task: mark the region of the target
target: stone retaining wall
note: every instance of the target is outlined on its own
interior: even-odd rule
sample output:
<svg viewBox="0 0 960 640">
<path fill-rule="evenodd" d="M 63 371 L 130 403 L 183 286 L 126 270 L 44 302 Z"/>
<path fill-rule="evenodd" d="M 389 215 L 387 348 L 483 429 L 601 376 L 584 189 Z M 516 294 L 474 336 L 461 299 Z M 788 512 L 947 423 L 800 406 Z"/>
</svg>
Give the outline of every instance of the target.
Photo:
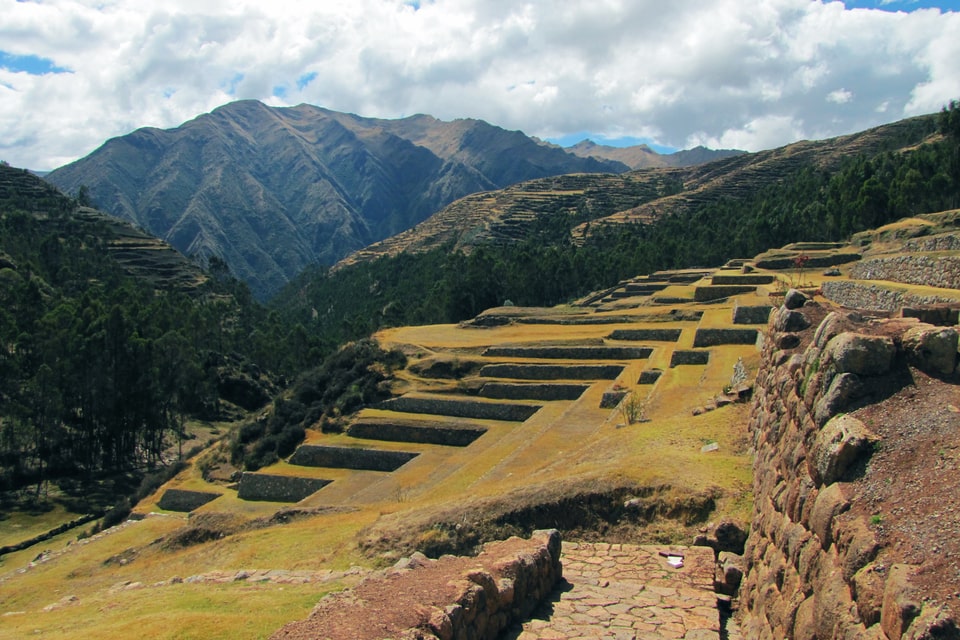
<svg viewBox="0 0 960 640">
<path fill-rule="evenodd" d="M 732 321 L 735 324 L 761 324 L 765 325 L 768 321 L 772 306 L 768 305 L 754 306 L 744 306 L 738 305 L 734 307 Z"/>
<path fill-rule="evenodd" d="M 880 640 L 951 638 L 949 625 L 939 628 L 946 636 L 921 626 L 920 610 L 907 605 L 908 582 L 902 565 L 874 565 L 880 547 L 868 522 L 849 513 L 852 480 L 873 451 L 876 436 L 849 412 L 866 402 L 871 388 L 897 373 L 907 359 L 927 356 L 922 349 L 902 355 L 900 342 L 886 336 L 854 333 L 847 318 L 832 312 L 816 326 L 807 319 L 817 315 L 810 306 L 791 311 L 783 307 L 774 312 L 765 338 L 750 424 L 754 448 L 754 513 L 744 556 L 746 570 L 739 590 L 744 636 L 764 640 L 786 638 L 862 638 Z M 952 366 L 955 354 L 950 354 L 948 365 Z"/>
<path fill-rule="evenodd" d="M 654 384 L 660 378 L 662 374 L 662 370 L 656 369 L 642 371 L 640 375 L 638 380 L 638 384 Z"/>
<path fill-rule="evenodd" d="M 450 399 L 402 396 L 379 404 L 378 408 L 398 412 L 427 414 L 479 419 L 486 419 L 521 422 L 525 421 L 540 409 L 540 405 L 516 404 Z"/>
<path fill-rule="evenodd" d="M 311 495 L 331 482 L 330 480 L 289 476 L 273 475 L 248 472 L 244 472 L 239 483 L 238 497 L 243 500 L 254 501 L 297 502 Z"/>
<path fill-rule="evenodd" d="M 381 575 L 371 577 L 353 589 L 326 596 L 315 608 L 308 619 L 287 625 L 271 637 L 276 640 L 307 637 L 326 638 L 337 640 L 380 640 L 385 636 L 408 639 L 477 640 L 497 640 L 508 627 L 523 620 L 548 597 L 562 576 L 560 534 L 555 530 L 534 532 L 528 542 L 515 538 L 485 545 L 482 553 L 474 559 L 446 556 L 437 560 L 430 560 L 419 554 L 402 560 Z M 342 620 L 400 619 L 395 615 L 386 616 L 367 602 L 376 597 L 363 598 L 367 594 L 394 594 L 393 607 L 403 607 L 414 624 L 406 629 L 345 629 Z M 436 587 L 427 576 L 442 573 L 445 565 L 459 566 L 469 561 L 456 578 L 447 583 L 452 587 L 443 601 L 436 601 Z"/>
<path fill-rule="evenodd" d="M 358 422 L 349 427 L 347 432 L 351 437 L 386 441 L 420 443 L 462 447 L 470 444 L 488 430 L 482 427 L 444 426 L 431 426 L 419 424 L 396 422 Z"/>
<path fill-rule="evenodd" d="M 549 383 L 520 383 L 498 382 L 487 382 L 481 388 L 479 394 L 482 397 L 497 399 L 553 401 L 564 400 L 576 400 L 588 389 L 589 385 L 579 384 Z"/>
<path fill-rule="evenodd" d="M 720 328 L 713 329 L 701 328 L 696 331 L 693 344 L 694 347 L 703 347 L 723 345 L 746 345 L 756 343 L 758 334 L 757 329 L 742 329 Z"/>
<path fill-rule="evenodd" d="M 675 328 L 677 329 L 625 329 L 615 330 L 609 334 L 608 338 L 613 340 L 636 341 L 653 341 L 674 342 L 678 341 L 683 329 Z"/>
<path fill-rule="evenodd" d="M 953 233 L 929 237 L 911 239 L 904 243 L 903 249 L 906 251 L 919 252 L 954 251 L 960 251 L 960 235 Z"/>
<path fill-rule="evenodd" d="M 699 302 L 718 300 L 742 294 L 755 292 L 757 286 L 741 285 L 712 285 L 708 286 L 696 287 L 694 291 L 694 301 Z"/>
<path fill-rule="evenodd" d="M 623 365 L 601 365 L 597 364 L 577 365 L 499 363 L 484 366 L 479 373 L 480 377 L 497 378 L 504 378 L 524 380 L 611 380 L 619 376 L 623 369 Z"/>
<path fill-rule="evenodd" d="M 876 285 L 847 281 L 832 281 L 821 283 L 821 293 L 828 299 L 840 305 L 850 308 L 866 310 L 892 312 L 906 306 L 922 306 L 946 303 L 957 302 L 957 299 L 944 296 L 920 296 L 892 290 Z"/>
<path fill-rule="evenodd" d="M 714 285 L 763 285 L 773 283 L 776 278 L 772 275 L 766 274 L 759 274 L 745 275 L 733 274 L 727 275 L 719 274 L 715 274 L 710 281 Z"/>
<path fill-rule="evenodd" d="M 181 512 L 189 512 L 199 508 L 204 505 L 221 496 L 222 493 L 185 490 L 179 489 L 167 489 L 159 500 L 158 505 L 162 510 Z"/>
<path fill-rule="evenodd" d="M 302 466 L 392 472 L 419 455 L 418 453 L 347 447 L 324 446 L 318 445 L 301 445 L 288 460 L 290 464 Z"/>
<path fill-rule="evenodd" d="M 709 361 L 709 351 L 675 350 L 671 357 L 670 368 L 680 365 L 706 365 Z"/>
<path fill-rule="evenodd" d="M 881 280 L 951 289 L 960 289 L 960 256 L 943 256 L 935 257 L 923 255 L 900 255 L 890 257 L 876 258 L 865 260 L 853 266 L 850 271 L 850 278 L 864 280 Z"/>
<path fill-rule="evenodd" d="M 484 350 L 483 356 L 494 357 L 556 359 L 577 359 L 581 360 L 614 359 L 647 359 L 653 351 L 647 347 L 588 346 L 523 347 L 495 346 Z"/>
<path fill-rule="evenodd" d="M 856 253 L 835 253 L 837 254 L 817 255 L 809 256 L 804 269 L 824 268 L 841 265 L 860 260 L 862 256 Z M 783 256 L 762 259 L 755 261 L 755 267 L 763 269 L 779 270 L 788 269 L 795 269 L 795 256 Z"/>
</svg>

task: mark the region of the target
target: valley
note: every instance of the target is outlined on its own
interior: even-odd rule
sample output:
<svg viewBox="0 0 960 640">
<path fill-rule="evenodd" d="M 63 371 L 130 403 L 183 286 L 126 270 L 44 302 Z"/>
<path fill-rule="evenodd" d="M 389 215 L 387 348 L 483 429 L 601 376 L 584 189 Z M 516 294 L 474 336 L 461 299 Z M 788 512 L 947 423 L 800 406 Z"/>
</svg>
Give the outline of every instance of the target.
<svg viewBox="0 0 960 640">
<path fill-rule="evenodd" d="M 956 637 L 957 513 L 950 507 L 956 458 L 957 309 L 960 299 L 956 210 L 897 212 L 917 185 L 941 185 L 910 201 L 918 209 L 956 200 L 956 183 L 915 168 L 949 156 L 956 143 L 933 117 L 826 143 L 723 159 L 700 167 L 600 176 L 579 174 L 542 178 L 458 200 L 415 228 L 355 254 L 330 273 L 296 280 L 267 312 L 215 259 L 204 274 L 165 246 L 16 174 L 36 194 L 22 197 L 18 187 L 0 193 L 10 205 L 0 221 L 18 234 L 0 255 L 5 312 L 0 363 L 10 374 L 0 391 L 5 438 L 17 440 L 4 459 L 6 480 L 23 503 L 40 505 L 50 447 L 31 444 L 31 433 L 79 446 L 78 432 L 143 419 L 142 405 L 103 407 L 71 390 L 84 388 L 61 355 L 69 339 L 130 369 L 89 367 L 105 390 L 161 389 L 162 373 L 181 369 L 153 357 L 175 344 L 194 378 L 176 381 L 164 424 L 140 423 L 127 455 L 78 464 L 75 472 L 116 471 L 138 457 L 163 471 L 95 527 L 80 526 L 0 556 L 0 636 L 118 637 L 136 633 L 156 638 L 281 637 L 352 598 L 356 620 L 414 616 L 413 637 L 452 637 L 453 618 L 482 621 L 524 640 L 550 637 L 551 624 L 575 617 L 578 598 L 609 600 L 587 618 L 630 623 L 598 637 L 761 637 Z M 15 544 L 77 517 L 54 491 L 47 513 L 13 510 L 4 521 L 3 544 Z M 445 593 L 428 607 L 414 596 L 394 602 L 375 585 L 404 577 Z M 476 571 L 470 554 L 513 536 L 492 566 Z M 79 339 L 48 331 L 70 325 L 67 308 L 86 314 Z M 547 253 L 569 268 L 538 277 L 535 256 Z M 70 270 L 56 246 L 81 251 L 85 270 Z M 519 566 L 537 567 L 521 606 Z M 608 276 L 641 264 L 658 266 L 618 281 Z M 884 171 L 890 187 L 880 200 L 870 180 Z M 471 570 L 463 593 L 439 588 Z M 560 304 L 536 304 L 553 286 Z M 509 612 L 477 603 L 513 601 Z M 785 235 L 749 254 L 737 250 Z M 61 229 L 83 229 L 82 243 Z M 446 148 L 421 131 L 421 143 Z"/>
</svg>

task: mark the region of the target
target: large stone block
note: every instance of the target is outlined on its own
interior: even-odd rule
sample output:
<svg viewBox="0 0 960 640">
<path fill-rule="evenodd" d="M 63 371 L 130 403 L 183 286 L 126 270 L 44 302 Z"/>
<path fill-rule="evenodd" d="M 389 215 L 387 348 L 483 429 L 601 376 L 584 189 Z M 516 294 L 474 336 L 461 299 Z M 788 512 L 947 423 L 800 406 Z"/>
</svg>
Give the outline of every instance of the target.
<svg viewBox="0 0 960 640">
<path fill-rule="evenodd" d="M 897 350 L 891 338 L 884 336 L 874 336 L 848 332 L 844 332 L 831 339 L 824 348 L 822 358 L 823 368 L 830 368 L 838 373 L 851 373 L 862 376 L 875 376 L 882 375 L 890 371 Z"/>
<path fill-rule="evenodd" d="M 847 473 L 872 452 L 874 445 L 879 439 L 861 421 L 849 414 L 844 414 L 831 417 L 816 435 L 807 460 L 807 464 L 810 475 L 817 485 L 828 485 L 843 479 Z"/>
<path fill-rule="evenodd" d="M 949 375 L 955 370 L 957 358 L 958 334 L 956 328 L 938 327 L 926 324 L 922 324 L 906 330 L 902 338 L 902 345 L 909 362 L 921 370 L 934 375 Z"/>
<path fill-rule="evenodd" d="M 842 483 L 835 483 L 820 489 L 809 517 L 808 527 L 819 539 L 822 549 L 826 550 L 834 542 L 833 535 L 835 524 L 835 517 L 849 509 L 851 502 L 849 487 Z"/>
<path fill-rule="evenodd" d="M 911 583 L 911 579 L 915 571 L 914 567 L 902 564 L 896 564 L 890 567 L 884 590 L 880 624 L 883 630 L 889 638 L 900 638 L 920 612 L 922 606 L 922 602 L 915 588 Z"/>
</svg>

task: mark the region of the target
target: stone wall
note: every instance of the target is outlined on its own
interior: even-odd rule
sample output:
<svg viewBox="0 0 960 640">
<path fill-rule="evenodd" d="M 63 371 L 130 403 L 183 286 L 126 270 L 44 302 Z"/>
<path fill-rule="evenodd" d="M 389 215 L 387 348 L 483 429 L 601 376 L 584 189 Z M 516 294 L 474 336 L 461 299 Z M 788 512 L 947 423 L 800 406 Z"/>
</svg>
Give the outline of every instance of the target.
<svg viewBox="0 0 960 640">
<path fill-rule="evenodd" d="M 608 337 L 613 340 L 638 341 L 652 341 L 677 342 L 683 330 L 675 327 L 670 329 L 626 329 L 614 330 Z"/>
<path fill-rule="evenodd" d="M 243 500 L 253 501 L 298 502 L 319 490 L 331 482 L 331 480 L 289 476 L 273 475 L 248 472 L 244 472 L 239 483 L 238 497 Z"/>
<path fill-rule="evenodd" d="M 675 350 L 671 357 L 670 368 L 680 365 L 706 365 L 709 361 L 709 351 L 681 350 Z"/>
<path fill-rule="evenodd" d="M 524 347 L 494 346 L 485 350 L 483 355 L 489 357 L 528 358 L 593 360 L 600 359 L 647 359 L 653 350 L 648 347 L 586 346 L 562 346 Z"/>
<path fill-rule="evenodd" d="M 772 307 L 768 305 L 753 306 L 737 305 L 734 307 L 732 320 L 734 324 L 761 324 L 765 325 L 768 321 Z"/>
<path fill-rule="evenodd" d="M 693 345 L 695 347 L 703 347 L 723 345 L 734 345 L 753 344 L 757 342 L 758 331 L 754 329 L 724 328 L 701 328 L 696 330 Z"/>
<path fill-rule="evenodd" d="M 897 255 L 889 257 L 875 258 L 862 261 L 851 268 L 850 273 L 851 278 L 863 280 L 881 280 L 951 289 L 960 289 L 960 256 Z"/>
<path fill-rule="evenodd" d="M 391 472 L 397 469 L 417 456 L 417 453 L 387 450 L 315 445 L 301 445 L 289 459 L 290 464 L 304 466 Z"/>
<path fill-rule="evenodd" d="M 850 281 L 831 281 L 822 283 L 821 290 L 824 297 L 840 305 L 850 308 L 875 311 L 894 312 L 905 306 L 921 306 L 957 302 L 956 298 L 952 298 L 945 296 L 920 296 L 890 289 L 876 285 L 866 284 Z"/>
<path fill-rule="evenodd" d="M 486 382 L 481 388 L 479 393 L 481 397 L 497 399 L 553 401 L 562 400 L 577 400 L 590 386 L 585 384 L 563 383 L 520 383 L 498 382 Z"/>
<path fill-rule="evenodd" d="M 478 374 L 482 377 L 515 379 L 528 380 L 611 380 L 617 378 L 623 370 L 624 365 L 581 364 L 579 365 L 545 364 L 496 363 L 484 366 Z"/>
<path fill-rule="evenodd" d="M 694 301 L 699 302 L 718 300 L 746 293 L 752 293 L 756 290 L 756 286 L 746 285 L 711 285 L 707 286 L 696 287 L 694 291 Z"/>
<path fill-rule="evenodd" d="M 759 285 L 770 284 L 774 282 L 775 276 L 768 274 L 751 274 L 747 275 L 735 274 L 726 275 L 722 274 L 716 274 L 711 278 L 712 285 Z"/>
<path fill-rule="evenodd" d="M 555 530 L 534 532 L 528 541 L 515 538 L 485 545 L 483 552 L 475 558 L 444 557 L 433 561 L 420 554 L 401 560 L 391 569 L 370 578 L 351 590 L 325 596 L 307 619 L 286 626 L 271 637 L 275 639 L 313 637 L 340 640 L 379 640 L 384 637 L 427 640 L 432 639 L 496 640 L 511 625 L 524 619 L 547 598 L 562 575 L 560 534 Z M 370 629 L 345 628 L 344 620 L 380 620 Z M 387 596 L 393 610 L 388 616 L 374 604 Z M 385 618 L 394 621 L 410 620 L 405 628 L 388 628 Z M 438 601 L 438 575 L 446 585 Z"/>
<path fill-rule="evenodd" d="M 466 446 L 488 431 L 483 427 L 474 427 L 459 425 L 431 425 L 400 422 L 357 422 L 349 427 L 348 433 L 351 437 L 376 440 L 433 444 L 451 446 Z"/>
<path fill-rule="evenodd" d="M 158 505 L 161 509 L 179 512 L 190 512 L 204 505 L 221 496 L 222 493 L 185 490 L 177 489 L 167 489 L 159 500 Z"/>
<path fill-rule="evenodd" d="M 454 399 L 411 396 L 402 396 L 378 404 L 377 408 L 391 411 L 481 419 L 486 419 L 521 422 L 526 420 L 540 409 L 540 405 L 503 403 L 499 402 L 484 402 L 466 399 Z"/>
<path fill-rule="evenodd" d="M 904 250 L 914 252 L 956 251 L 960 250 L 960 235 L 953 233 L 948 233 L 930 237 L 911 239 L 904 243 Z"/>
<path fill-rule="evenodd" d="M 765 338 L 750 424 L 754 448 L 754 514 L 743 560 L 745 570 L 740 592 L 743 636 L 758 639 L 802 638 L 806 639 L 861 638 L 877 640 L 955 638 L 956 627 L 949 623 L 932 630 L 929 617 L 921 616 L 918 601 L 904 595 L 911 593 L 906 565 L 880 566 L 873 564 L 880 549 L 870 524 L 851 512 L 851 483 L 872 453 L 877 437 L 849 412 L 874 400 L 869 395 L 898 373 L 908 360 L 923 369 L 952 370 L 956 356 L 956 334 L 945 348 L 943 364 L 930 358 L 929 348 L 912 339 L 864 334 L 850 318 L 809 305 L 796 309 L 779 308 L 772 316 Z M 922 326 L 916 330 L 933 337 L 943 330 Z"/>
</svg>

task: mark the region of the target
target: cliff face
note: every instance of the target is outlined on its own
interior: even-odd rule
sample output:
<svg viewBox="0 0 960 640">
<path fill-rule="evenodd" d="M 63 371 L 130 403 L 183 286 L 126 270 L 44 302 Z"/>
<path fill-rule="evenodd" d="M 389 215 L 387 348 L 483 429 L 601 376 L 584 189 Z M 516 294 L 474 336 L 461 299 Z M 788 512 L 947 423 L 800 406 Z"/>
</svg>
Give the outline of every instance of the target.
<svg viewBox="0 0 960 640">
<path fill-rule="evenodd" d="M 940 496 L 936 478 L 942 472 L 910 454 L 936 447 L 927 438 L 952 438 L 955 445 L 956 420 L 936 407 L 956 395 L 957 330 L 906 318 L 869 320 L 856 313 L 833 312 L 788 294 L 787 304 L 774 312 L 763 340 L 763 365 L 758 375 L 750 427 L 755 449 L 754 482 L 755 500 L 754 515 L 744 557 L 745 572 L 740 591 L 743 632 L 749 638 L 871 638 L 884 639 L 957 638 L 957 544 L 935 532 L 925 531 L 924 520 L 932 515 L 949 519 L 948 530 L 956 527 L 959 514 L 944 505 L 952 503 L 949 492 Z M 918 426 L 905 438 L 903 424 Z M 939 504 L 924 505 L 926 492 Z"/>
</svg>

